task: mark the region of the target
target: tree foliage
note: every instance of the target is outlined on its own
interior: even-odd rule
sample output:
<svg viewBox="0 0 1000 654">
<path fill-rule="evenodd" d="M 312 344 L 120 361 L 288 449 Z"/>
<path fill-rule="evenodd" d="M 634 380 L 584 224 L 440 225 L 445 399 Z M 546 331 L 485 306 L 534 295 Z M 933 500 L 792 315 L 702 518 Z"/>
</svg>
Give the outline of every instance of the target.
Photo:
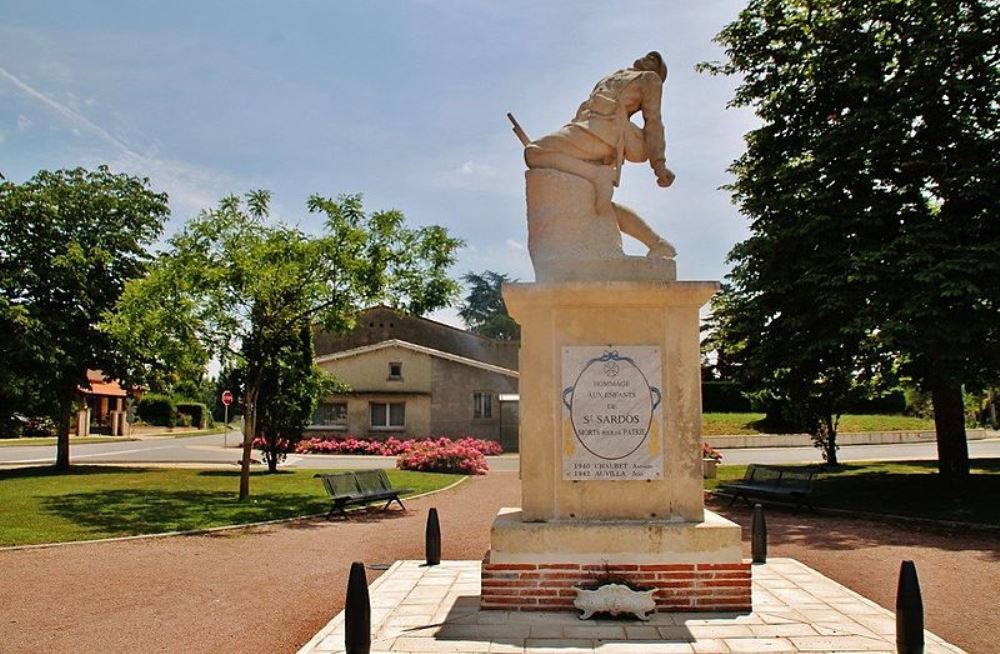
<svg viewBox="0 0 1000 654">
<path fill-rule="evenodd" d="M 304 320 L 289 328 L 283 335 L 279 334 L 272 346 L 272 353 L 262 375 L 257 430 L 258 437 L 264 440 L 263 452 L 270 472 L 275 472 L 278 465 L 303 437 L 305 429 L 309 425 L 318 399 L 333 392 L 347 390 L 344 386 L 318 368 L 314 363 L 314 347 L 310 320 Z"/>
<path fill-rule="evenodd" d="M 465 301 L 459 309 L 459 314 L 470 331 L 479 335 L 500 340 L 518 340 L 520 336 L 520 326 L 510 317 L 502 296 L 502 285 L 514 281 L 505 274 L 487 270 L 480 274 L 469 272 L 462 279 L 469 289 Z"/>
<path fill-rule="evenodd" d="M 874 379 L 888 360 L 933 395 L 941 474 L 956 479 L 969 475 L 962 408 L 962 384 L 995 380 L 1000 349 L 1000 256 L 1000 174 L 1000 8 L 989 0 L 878 0 L 862 3 L 839 0 L 753 0 L 716 38 L 726 51 L 727 62 L 703 66 L 711 72 L 742 76 L 732 105 L 753 107 L 763 124 L 746 136 L 747 150 L 732 166 L 734 199 L 751 222 L 751 237 L 731 250 L 732 293 L 717 304 L 723 324 L 743 340 L 743 357 L 759 380 L 777 380 L 785 390 L 824 396 L 833 406 L 864 370 Z"/>
<path fill-rule="evenodd" d="M 457 284 L 446 275 L 460 242 L 438 226 L 406 228 L 402 212 L 392 210 L 365 214 L 360 196 L 342 196 L 336 200 L 313 196 L 308 201 L 309 211 L 325 215 L 324 232 L 318 236 L 270 219 L 269 193 L 255 190 L 242 199 L 230 196 L 192 221 L 169 241 L 169 246 L 146 278 L 129 284 L 115 313 L 107 315 L 106 330 L 132 345 L 133 361 L 139 364 L 132 373 L 141 377 L 160 367 L 171 368 L 193 360 L 206 362 L 211 354 L 220 358 L 225 366 L 242 368 L 244 433 L 240 498 L 249 495 L 249 464 L 253 438 L 257 435 L 268 375 L 288 364 L 289 336 L 316 322 L 333 331 L 349 328 L 358 309 L 379 302 L 416 315 L 447 305 L 457 294 Z"/>
<path fill-rule="evenodd" d="M 112 376 L 121 365 L 121 356 L 107 336 L 96 327 L 102 313 L 114 306 L 128 281 L 143 274 L 150 259 L 147 249 L 159 236 L 168 213 L 167 195 L 153 192 L 147 180 L 113 172 L 103 166 L 93 171 L 83 169 L 42 171 L 23 184 L 0 182 L 0 333 L 0 360 L 0 411 L 8 413 L 15 411 L 52 416 L 58 426 L 57 467 L 69 467 L 69 433 L 78 386 L 87 386 L 86 369 L 99 369 Z"/>
</svg>

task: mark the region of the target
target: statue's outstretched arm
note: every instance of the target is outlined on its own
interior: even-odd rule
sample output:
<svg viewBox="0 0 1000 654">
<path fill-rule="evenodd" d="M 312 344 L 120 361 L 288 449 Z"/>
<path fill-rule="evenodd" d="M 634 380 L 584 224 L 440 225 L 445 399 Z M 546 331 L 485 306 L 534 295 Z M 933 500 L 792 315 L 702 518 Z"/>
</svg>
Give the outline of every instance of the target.
<svg viewBox="0 0 1000 654">
<path fill-rule="evenodd" d="M 643 130 L 645 151 L 653 171 L 656 175 L 658 184 L 664 187 L 668 186 L 673 182 L 674 174 L 666 167 L 664 127 L 661 114 L 661 102 L 663 85 L 657 73 L 649 72 L 642 76 L 643 90 L 641 108 L 644 124 Z"/>
</svg>

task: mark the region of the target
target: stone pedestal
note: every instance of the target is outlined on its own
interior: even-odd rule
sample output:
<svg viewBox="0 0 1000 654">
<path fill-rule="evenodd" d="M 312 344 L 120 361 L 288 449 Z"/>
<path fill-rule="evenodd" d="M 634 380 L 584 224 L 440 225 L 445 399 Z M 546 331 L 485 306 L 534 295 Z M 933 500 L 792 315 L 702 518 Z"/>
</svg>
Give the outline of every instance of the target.
<svg viewBox="0 0 1000 654">
<path fill-rule="evenodd" d="M 512 609 L 571 608 L 574 584 L 585 583 L 605 572 L 622 575 L 639 584 L 655 587 L 657 607 L 690 610 L 742 610 L 750 607 L 750 564 L 742 560 L 740 526 L 704 510 L 701 439 L 699 309 L 719 289 L 715 282 L 619 281 L 512 284 L 504 286 L 504 298 L 511 315 L 521 325 L 520 378 L 520 444 L 522 507 L 502 510 L 492 527 L 491 550 L 483 564 L 483 607 Z"/>
<path fill-rule="evenodd" d="M 595 190 L 590 182 L 580 177 L 554 170 L 538 169 L 526 171 L 526 186 L 528 229 L 528 247 L 538 282 L 568 281 L 640 280 L 659 281 L 676 279 L 675 261 L 670 259 L 626 255 L 623 251 L 621 234 L 614 214 L 601 215 L 595 212 Z"/>
</svg>

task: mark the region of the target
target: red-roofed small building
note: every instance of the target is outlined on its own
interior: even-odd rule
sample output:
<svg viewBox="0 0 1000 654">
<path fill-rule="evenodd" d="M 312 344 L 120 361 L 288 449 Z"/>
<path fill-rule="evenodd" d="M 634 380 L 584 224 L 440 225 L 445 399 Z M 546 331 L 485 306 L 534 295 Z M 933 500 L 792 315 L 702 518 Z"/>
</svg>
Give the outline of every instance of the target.
<svg viewBox="0 0 1000 654">
<path fill-rule="evenodd" d="M 87 370 L 88 387 L 77 387 L 83 406 L 77 416 L 77 436 L 87 436 L 92 432 L 104 432 L 111 435 L 123 435 L 127 433 L 127 411 L 126 400 L 129 394 L 116 380 L 107 378 L 101 370 Z"/>
</svg>

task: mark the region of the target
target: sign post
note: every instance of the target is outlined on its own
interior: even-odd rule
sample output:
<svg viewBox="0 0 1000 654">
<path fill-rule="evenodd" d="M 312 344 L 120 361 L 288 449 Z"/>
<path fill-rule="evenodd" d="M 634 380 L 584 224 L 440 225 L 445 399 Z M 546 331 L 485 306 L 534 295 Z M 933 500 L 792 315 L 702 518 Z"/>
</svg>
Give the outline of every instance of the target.
<svg viewBox="0 0 1000 654">
<path fill-rule="evenodd" d="M 224 448 L 228 448 L 228 433 L 229 429 L 228 420 L 228 410 L 233 401 L 233 396 L 230 390 L 224 390 L 221 396 L 221 400 L 224 406 L 224 421 L 225 425 L 224 438 Z"/>
</svg>

